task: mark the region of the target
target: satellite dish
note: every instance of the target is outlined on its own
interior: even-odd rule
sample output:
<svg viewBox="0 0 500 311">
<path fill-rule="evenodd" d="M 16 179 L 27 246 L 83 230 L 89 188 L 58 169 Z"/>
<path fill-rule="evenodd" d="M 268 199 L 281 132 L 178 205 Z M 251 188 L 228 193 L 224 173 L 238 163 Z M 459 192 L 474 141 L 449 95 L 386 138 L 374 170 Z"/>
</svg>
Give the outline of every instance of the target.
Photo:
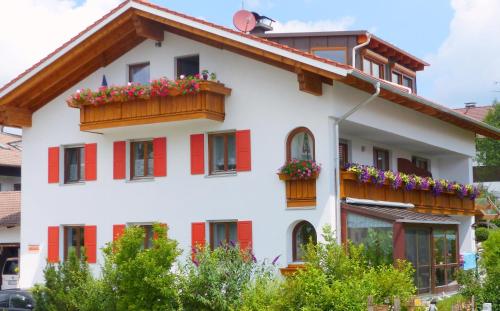
<svg viewBox="0 0 500 311">
<path fill-rule="evenodd" d="M 241 10 L 237 12 L 236 12 L 234 16 L 233 17 L 233 23 L 236 28 L 241 31 L 246 33 L 252 31 L 255 27 L 257 22 L 256 21 L 255 16 L 250 12 L 245 10 Z"/>
</svg>

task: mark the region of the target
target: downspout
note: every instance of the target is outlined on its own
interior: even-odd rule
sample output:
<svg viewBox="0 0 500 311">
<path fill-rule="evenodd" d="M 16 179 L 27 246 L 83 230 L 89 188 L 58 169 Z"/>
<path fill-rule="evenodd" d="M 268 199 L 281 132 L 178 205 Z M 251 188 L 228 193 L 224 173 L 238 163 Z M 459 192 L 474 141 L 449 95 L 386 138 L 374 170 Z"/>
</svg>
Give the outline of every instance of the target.
<svg viewBox="0 0 500 311">
<path fill-rule="evenodd" d="M 336 205 L 335 203 L 336 229 L 336 237 L 339 244 L 341 243 L 341 236 L 340 232 L 341 228 L 341 219 L 340 194 L 340 169 L 339 146 L 339 124 L 345 120 L 357 111 L 362 108 L 375 99 L 379 95 L 380 91 L 380 82 L 378 81 L 374 84 L 375 92 L 370 97 L 361 103 L 354 107 L 339 118 L 332 118 L 334 123 L 335 141 L 334 159 L 335 167 L 335 185 L 334 189 Z"/>
<path fill-rule="evenodd" d="M 352 59 L 351 64 L 353 68 L 356 68 L 356 54 L 357 50 L 369 44 L 371 39 L 371 34 L 369 33 L 366 34 L 367 38 L 367 41 L 362 43 L 358 45 L 353 47 L 352 52 Z"/>
</svg>

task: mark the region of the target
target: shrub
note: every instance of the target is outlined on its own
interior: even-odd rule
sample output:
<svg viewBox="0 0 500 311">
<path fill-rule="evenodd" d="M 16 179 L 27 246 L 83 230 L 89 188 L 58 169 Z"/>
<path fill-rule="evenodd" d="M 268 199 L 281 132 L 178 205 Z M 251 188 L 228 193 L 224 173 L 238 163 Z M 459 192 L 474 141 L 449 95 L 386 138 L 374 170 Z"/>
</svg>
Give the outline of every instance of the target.
<svg viewBox="0 0 500 311">
<path fill-rule="evenodd" d="M 348 251 L 344 247 L 337 244 L 328 226 L 324 231 L 323 237 L 327 243 L 308 244 L 306 254 L 306 268 L 298 271 L 294 276 L 287 278 L 283 285 L 278 305 L 276 310 L 366 310 L 368 296 L 373 296 L 375 302 L 380 304 L 397 296 L 403 301 L 408 300 L 415 291 L 413 283 L 413 269 L 410 264 L 402 261 L 395 266 L 391 265 L 385 265 L 373 266 L 368 263 L 363 247 L 350 245 Z"/>
<path fill-rule="evenodd" d="M 438 310 L 441 311 L 452 311 L 452 306 L 467 301 L 462 295 L 458 294 L 451 296 L 438 301 L 437 306 Z"/>
<path fill-rule="evenodd" d="M 180 274 L 181 282 L 181 298 L 183 306 L 186 310 L 239 310 L 243 304 L 244 293 L 258 303 L 262 298 L 256 297 L 257 293 L 263 291 L 262 287 L 271 277 L 271 272 L 265 263 L 258 264 L 252 253 L 240 250 L 239 245 L 225 244 L 213 250 L 208 248 L 197 249 L 193 259 L 189 259 L 181 268 Z M 252 284 L 253 279 L 259 280 L 263 283 Z M 252 310 L 250 303 L 246 309 Z M 255 291 L 251 292 L 252 285 Z"/>
<path fill-rule="evenodd" d="M 65 310 L 69 311 L 84 310 L 94 310 L 93 306 L 96 296 L 94 295 L 96 286 L 88 265 L 84 259 L 80 260 L 76 255 L 75 251 L 71 249 L 67 260 L 57 264 L 48 264 L 44 270 L 45 284 L 36 284 L 33 290 L 33 295 L 36 302 L 36 309 L 43 311 L 52 311 Z"/>
<path fill-rule="evenodd" d="M 486 276 L 483 291 L 483 297 L 485 302 L 491 302 L 493 305 L 493 310 L 500 310 L 500 235 L 500 228 L 495 230 L 490 230 L 489 238 L 483 244 L 484 250 L 482 254 L 481 265 L 486 272 Z"/>
<path fill-rule="evenodd" d="M 489 229 L 480 227 L 475 230 L 476 241 L 478 242 L 482 242 L 487 240 L 489 235 Z"/>
</svg>

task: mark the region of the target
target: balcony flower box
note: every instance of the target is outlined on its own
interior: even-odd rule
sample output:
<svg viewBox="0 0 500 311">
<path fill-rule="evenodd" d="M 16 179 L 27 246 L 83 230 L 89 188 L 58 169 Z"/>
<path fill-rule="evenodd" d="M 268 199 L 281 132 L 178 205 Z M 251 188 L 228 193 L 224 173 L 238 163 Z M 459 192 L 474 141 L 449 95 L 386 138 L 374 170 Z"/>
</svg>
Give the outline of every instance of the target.
<svg viewBox="0 0 500 311">
<path fill-rule="evenodd" d="M 411 203 L 415 205 L 415 210 L 423 212 L 428 212 L 439 214 L 473 215 L 475 211 L 474 200 L 477 194 L 477 189 L 470 185 L 464 185 L 447 181 L 443 179 L 434 179 L 405 174 L 389 171 L 380 171 L 375 168 L 353 164 L 348 164 L 347 169 L 341 172 L 341 198 L 348 197 L 375 200 L 407 203 Z"/>
<path fill-rule="evenodd" d="M 293 160 L 288 162 L 283 166 L 280 169 L 278 173 L 279 179 L 285 182 L 286 195 L 287 203 L 287 207 L 303 207 L 316 206 L 316 180 L 318 177 L 321 169 L 320 165 L 313 161 L 307 160 L 300 161 L 296 160 Z"/>
<path fill-rule="evenodd" d="M 173 81 L 162 79 L 154 80 L 148 85 L 131 84 L 121 87 L 101 87 L 98 91 L 80 90 L 67 100 L 69 107 L 80 109 L 80 130 L 92 130 L 135 125 L 196 119 L 207 119 L 222 122 L 225 117 L 225 97 L 231 94 L 231 90 L 220 83 L 195 79 L 184 79 Z"/>
</svg>

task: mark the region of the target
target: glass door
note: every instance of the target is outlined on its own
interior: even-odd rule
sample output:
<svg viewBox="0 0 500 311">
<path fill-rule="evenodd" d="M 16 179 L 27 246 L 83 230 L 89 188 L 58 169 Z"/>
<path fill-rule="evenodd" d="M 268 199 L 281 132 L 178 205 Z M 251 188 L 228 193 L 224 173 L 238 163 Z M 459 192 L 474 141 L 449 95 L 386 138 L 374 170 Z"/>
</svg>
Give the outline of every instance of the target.
<svg viewBox="0 0 500 311">
<path fill-rule="evenodd" d="M 406 259 L 412 263 L 415 270 L 414 281 L 419 294 L 431 292 L 431 239 L 431 232 L 430 228 L 405 228 L 405 247 Z"/>
<path fill-rule="evenodd" d="M 433 265 L 434 287 L 439 291 L 445 287 L 452 286 L 456 286 L 457 284 L 455 276 L 458 266 L 457 245 L 457 237 L 456 230 L 449 230 L 435 229 L 433 232 Z"/>
</svg>

